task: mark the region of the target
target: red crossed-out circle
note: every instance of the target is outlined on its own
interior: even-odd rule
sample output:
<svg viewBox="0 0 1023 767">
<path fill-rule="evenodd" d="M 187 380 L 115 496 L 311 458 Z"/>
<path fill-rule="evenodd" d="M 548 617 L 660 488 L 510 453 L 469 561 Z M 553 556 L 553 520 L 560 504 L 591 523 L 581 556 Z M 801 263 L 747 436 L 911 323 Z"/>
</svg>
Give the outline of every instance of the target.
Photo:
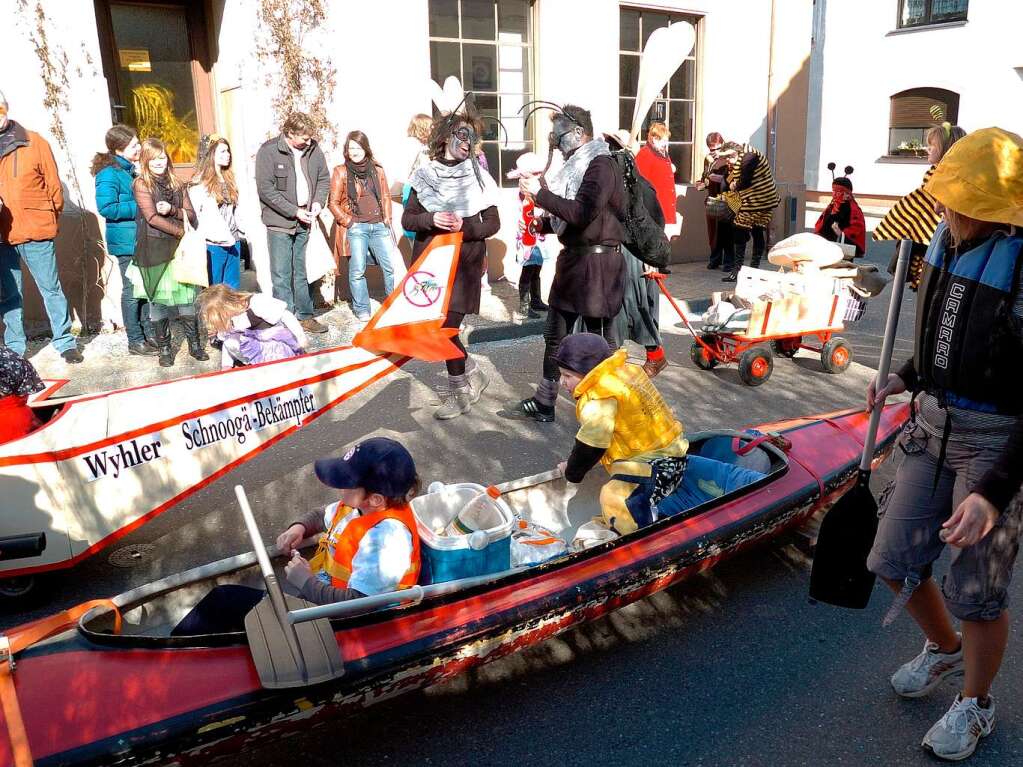
<svg viewBox="0 0 1023 767">
<path fill-rule="evenodd" d="M 403 294 L 407 301 L 414 306 L 421 308 L 429 307 L 439 300 L 441 293 L 441 289 L 437 282 L 434 274 L 424 271 L 410 272 L 403 286 Z"/>
</svg>

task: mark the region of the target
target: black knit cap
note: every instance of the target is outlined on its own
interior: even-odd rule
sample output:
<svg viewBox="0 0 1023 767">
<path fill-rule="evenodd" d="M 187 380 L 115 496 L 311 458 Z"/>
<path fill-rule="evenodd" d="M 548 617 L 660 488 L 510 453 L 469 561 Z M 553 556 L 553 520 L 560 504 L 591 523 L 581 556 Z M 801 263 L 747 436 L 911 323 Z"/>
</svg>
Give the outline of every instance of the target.
<svg viewBox="0 0 1023 767">
<path fill-rule="evenodd" d="M 603 336 L 591 333 L 577 333 L 566 337 L 562 340 L 553 358 L 559 366 L 573 371 L 581 375 L 585 376 L 594 368 L 612 355 L 612 351 Z"/>
</svg>

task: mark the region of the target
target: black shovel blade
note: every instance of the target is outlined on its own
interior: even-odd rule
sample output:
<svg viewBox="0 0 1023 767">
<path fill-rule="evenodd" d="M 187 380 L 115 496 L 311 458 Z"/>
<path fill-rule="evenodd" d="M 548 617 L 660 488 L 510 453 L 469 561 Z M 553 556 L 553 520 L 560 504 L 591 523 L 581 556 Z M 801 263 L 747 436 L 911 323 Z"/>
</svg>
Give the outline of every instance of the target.
<svg viewBox="0 0 1023 767">
<path fill-rule="evenodd" d="M 875 575 L 867 569 L 866 562 L 878 528 L 877 503 L 869 487 L 869 473 L 861 471 L 855 485 L 835 503 L 821 522 L 812 565 L 809 594 L 812 599 L 837 606 L 860 610 L 867 606 L 875 581 Z"/>
</svg>

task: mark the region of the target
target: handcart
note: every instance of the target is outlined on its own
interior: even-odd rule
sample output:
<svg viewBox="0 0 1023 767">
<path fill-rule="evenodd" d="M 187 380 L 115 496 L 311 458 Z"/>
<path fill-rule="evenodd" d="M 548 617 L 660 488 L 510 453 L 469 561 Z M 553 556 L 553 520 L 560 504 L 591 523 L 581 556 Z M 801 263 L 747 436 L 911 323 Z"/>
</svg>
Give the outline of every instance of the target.
<svg viewBox="0 0 1023 767">
<path fill-rule="evenodd" d="M 668 292 L 664 284 L 665 274 L 646 275 L 657 281 L 659 288 L 679 315 L 694 339 L 690 352 L 691 359 L 700 369 L 709 370 L 719 365 L 737 362 L 740 379 L 747 385 L 758 386 L 768 380 L 773 371 L 775 355 L 791 358 L 802 348 L 819 353 L 824 371 L 836 374 L 845 371 L 852 362 L 852 348 L 846 340 L 836 334 L 842 331 L 851 306 L 862 316 L 862 306 L 850 301 L 848 295 L 829 289 L 816 295 L 786 295 L 780 299 L 755 302 L 743 329 L 728 329 L 728 323 L 696 333 L 685 313 Z M 744 267 L 740 272 L 738 284 L 759 280 L 777 283 L 792 275 Z"/>
</svg>

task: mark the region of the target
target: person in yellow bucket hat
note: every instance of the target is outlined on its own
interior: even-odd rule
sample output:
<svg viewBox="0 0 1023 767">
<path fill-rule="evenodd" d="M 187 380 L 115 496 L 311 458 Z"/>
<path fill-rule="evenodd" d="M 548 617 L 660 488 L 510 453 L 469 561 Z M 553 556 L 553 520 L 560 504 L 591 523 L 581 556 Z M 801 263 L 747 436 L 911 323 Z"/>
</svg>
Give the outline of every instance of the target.
<svg viewBox="0 0 1023 767">
<path fill-rule="evenodd" d="M 903 458 L 892 487 L 882 500 L 880 526 L 867 565 L 895 591 L 910 594 L 906 608 L 927 639 L 921 653 L 892 674 L 891 683 L 898 695 L 914 699 L 930 693 L 947 677 L 963 675 L 963 684 L 951 707 L 927 732 L 921 745 L 942 759 L 966 759 L 994 727 L 995 705 L 990 690 L 1007 645 L 1009 625 L 1006 609 L 1009 584 L 1023 526 L 1023 391 L 1018 382 L 1018 361 L 1023 355 L 1023 239 L 1016 227 L 1023 224 L 1023 137 L 998 128 L 987 128 L 965 136 L 950 148 L 925 185 L 944 218 L 927 249 L 920 283 L 913 356 L 877 391 L 872 383 L 867 392 L 868 406 L 907 389 L 915 394 L 913 414 L 900 439 Z M 951 546 L 951 564 L 940 588 L 931 576 L 931 567 L 946 545 Z M 957 633 L 952 616 L 959 620 L 961 633 Z"/>
</svg>

